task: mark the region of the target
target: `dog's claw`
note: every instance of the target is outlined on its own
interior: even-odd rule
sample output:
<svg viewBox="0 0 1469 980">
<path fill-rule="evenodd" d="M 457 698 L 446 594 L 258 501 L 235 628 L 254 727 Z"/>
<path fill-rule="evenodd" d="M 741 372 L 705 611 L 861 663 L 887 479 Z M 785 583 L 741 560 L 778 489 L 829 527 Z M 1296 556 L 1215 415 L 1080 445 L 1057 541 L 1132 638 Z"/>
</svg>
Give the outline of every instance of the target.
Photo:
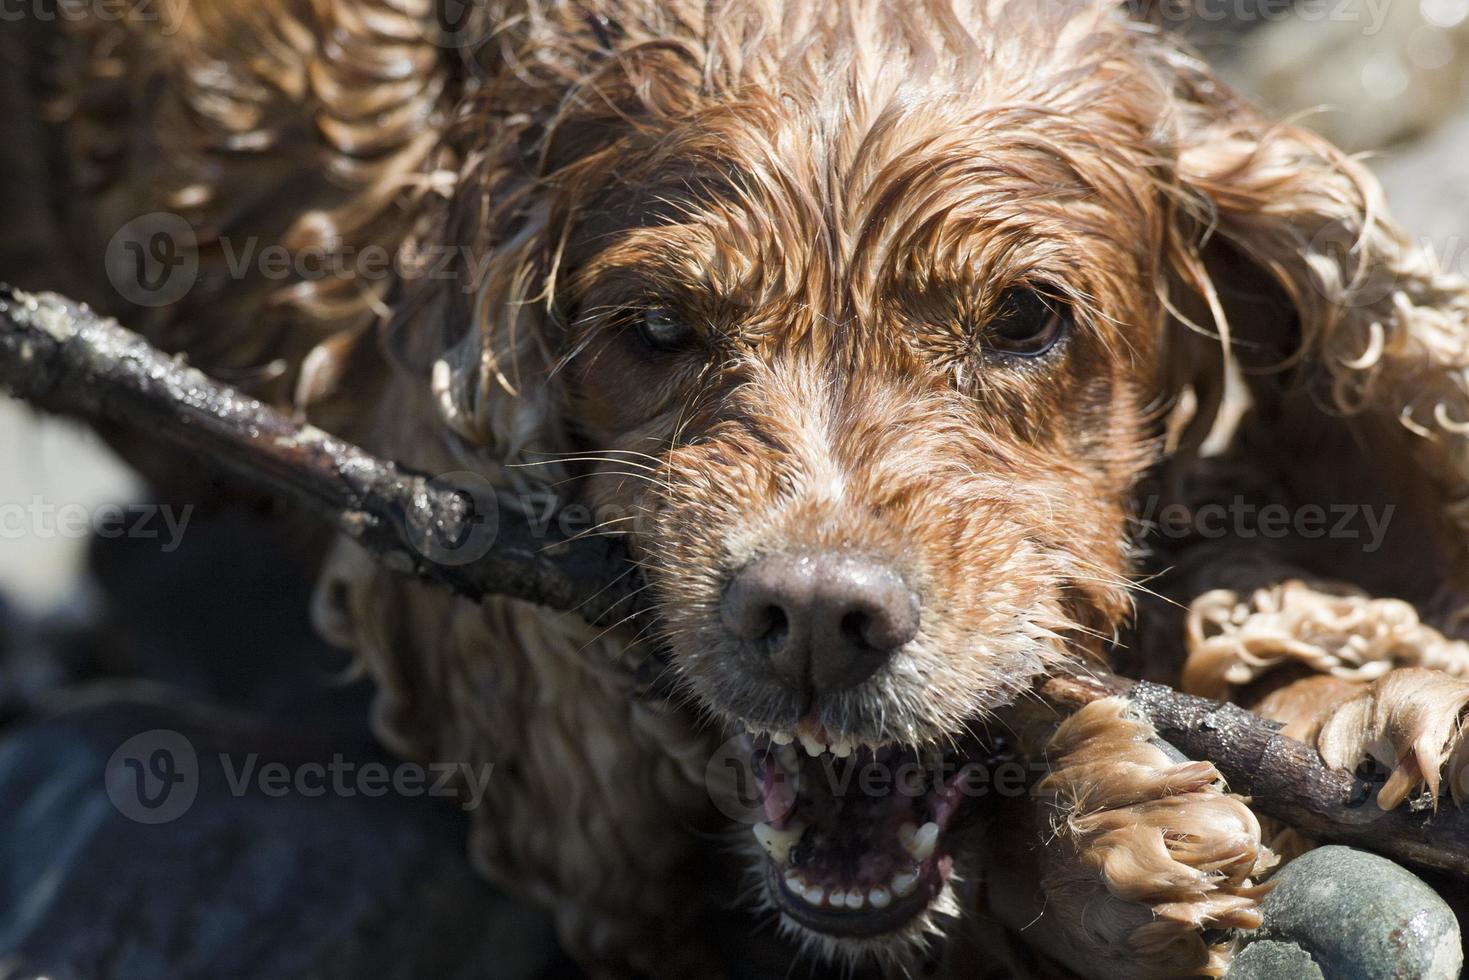
<svg viewBox="0 0 1469 980">
<path fill-rule="evenodd" d="M 1353 769 L 1368 756 L 1391 767 L 1390 776 L 1378 792 L 1377 802 L 1384 810 L 1395 808 L 1420 788 L 1426 789 L 1436 806 L 1446 776 L 1451 799 L 1461 807 L 1469 798 L 1469 741 L 1463 733 L 1464 716 L 1469 707 L 1469 681 L 1427 669 L 1405 668 L 1393 671 L 1367 687 L 1359 695 L 1337 706 L 1322 725 L 1316 744 L 1325 762 L 1337 768 Z"/>
</svg>

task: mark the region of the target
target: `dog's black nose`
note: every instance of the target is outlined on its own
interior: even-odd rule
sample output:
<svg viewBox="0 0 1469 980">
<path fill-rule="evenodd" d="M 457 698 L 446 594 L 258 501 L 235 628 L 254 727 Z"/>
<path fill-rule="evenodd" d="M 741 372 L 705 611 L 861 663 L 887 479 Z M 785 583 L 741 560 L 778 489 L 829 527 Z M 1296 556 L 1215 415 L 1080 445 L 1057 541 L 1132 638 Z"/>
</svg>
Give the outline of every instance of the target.
<svg viewBox="0 0 1469 980">
<path fill-rule="evenodd" d="M 790 684 L 822 694 L 856 686 L 876 672 L 894 653 L 918 633 L 920 599 L 891 568 L 870 559 L 843 553 L 775 553 L 754 561 L 736 574 L 727 589 L 721 607 L 723 622 L 734 635 L 752 647 L 766 652 L 777 672 Z"/>
</svg>

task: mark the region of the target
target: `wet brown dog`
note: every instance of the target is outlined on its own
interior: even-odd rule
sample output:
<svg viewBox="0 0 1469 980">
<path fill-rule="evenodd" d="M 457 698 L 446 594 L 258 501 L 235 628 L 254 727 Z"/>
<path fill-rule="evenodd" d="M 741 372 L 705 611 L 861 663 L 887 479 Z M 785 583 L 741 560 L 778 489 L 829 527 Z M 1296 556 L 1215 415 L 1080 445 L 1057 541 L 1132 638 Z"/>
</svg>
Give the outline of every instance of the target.
<svg viewBox="0 0 1469 980">
<path fill-rule="evenodd" d="M 1041 915 L 1023 937 L 1088 976 L 1170 976 L 1219 971 L 1229 952 L 1224 929 L 1253 927 L 1258 883 L 1273 859 L 1254 818 L 1207 764 L 1179 762 L 1112 703 L 1085 711 L 1056 734 L 1042 791 L 982 813 L 970 794 L 983 733 L 1001 731 L 1031 681 L 1061 661 L 1117 656 L 1132 669 L 1271 710 L 1346 765 L 1374 750 L 1396 769 L 1384 802 L 1439 784 L 1468 696 L 1465 650 L 1416 618 L 1449 622 L 1465 563 L 1466 293 L 1387 220 L 1372 176 L 1306 130 L 1261 119 L 1168 35 L 1113 3 L 1054 0 L 605 0 L 487 3 L 449 30 L 425 4 L 389 0 L 194 2 L 165 18 L 73 23 L 56 106 L 78 214 L 104 243 L 129 217 L 164 209 L 188 220 L 200 284 L 156 316 L 155 335 L 385 453 L 427 470 L 477 472 L 533 513 L 570 499 L 589 506 L 588 532 L 626 534 L 663 618 L 656 636 L 604 630 L 511 602 L 465 603 L 393 578 L 344 545 L 326 569 L 320 617 L 380 682 L 380 732 L 405 754 L 497 764 L 472 851 L 488 875 L 553 907 L 570 949 L 600 972 L 715 973 L 696 929 L 727 900 L 722 865 L 754 869 L 753 901 L 816 954 L 902 970 L 938 954 L 955 970 Z M 1144 534 L 1134 516 L 1164 498 L 1198 508 L 1229 493 L 1292 506 L 1344 502 L 1397 507 L 1383 548 L 1366 556 L 1357 540 Z M 761 818 L 731 854 L 708 774 L 713 748 L 731 737 L 757 756 Z M 657 647 L 683 697 L 640 700 L 633 666 Z M 908 764 L 917 788 L 833 789 L 832 774 Z M 238 258 L 253 235 L 311 259 L 282 276 Z M 1231 373 L 1253 406 L 1244 416 L 1219 411 Z M 1325 696 L 1303 668 L 1334 675 Z M 1158 595 L 1192 607 L 1187 625 Z"/>
</svg>

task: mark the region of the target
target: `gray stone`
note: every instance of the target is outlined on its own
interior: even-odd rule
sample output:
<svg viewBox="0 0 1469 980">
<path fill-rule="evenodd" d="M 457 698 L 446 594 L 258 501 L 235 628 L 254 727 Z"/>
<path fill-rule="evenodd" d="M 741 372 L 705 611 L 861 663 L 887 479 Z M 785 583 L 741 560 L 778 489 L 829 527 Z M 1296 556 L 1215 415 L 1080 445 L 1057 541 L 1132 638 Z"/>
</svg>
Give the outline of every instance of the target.
<svg viewBox="0 0 1469 980">
<path fill-rule="evenodd" d="M 1227 980 L 1324 980 L 1322 972 L 1312 959 L 1309 953 L 1292 943 L 1272 940 L 1261 940 L 1253 943 L 1237 954 L 1228 971 Z"/>
<path fill-rule="evenodd" d="M 312 744 L 299 734 L 283 741 L 280 722 L 262 724 L 205 706 L 150 695 L 149 689 L 111 686 L 70 694 L 62 709 L 0 730 L 0 977 L 64 980 L 361 980 L 530 980 L 577 975 L 558 948 L 549 917 L 540 909 L 497 892 L 474 875 L 465 856 L 464 821 L 456 807 L 418 796 L 266 794 L 256 779 L 243 791 L 232 786 L 226 760 L 242 771 L 256 755 L 259 765 L 329 764 L 339 757 L 357 765 L 394 762 L 364 746 L 338 743 Z M 130 774 L 109 757 L 128 739 L 158 737 L 167 731 L 188 747 L 187 761 L 172 761 L 179 784 L 158 794 L 168 813 L 111 777 Z"/>
<path fill-rule="evenodd" d="M 1281 940 L 1309 953 L 1320 973 L 1229 973 L 1231 980 L 1244 976 L 1277 978 L 1324 975 L 1345 980 L 1457 980 L 1464 960 L 1459 925 L 1451 909 L 1431 888 L 1408 870 L 1383 857 L 1341 846 L 1325 846 L 1293 860 L 1275 876 L 1276 884 L 1263 903 L 1264 924 L 1256 940 Z M 1239 957 L 1262 965 L 1286 953 L 1272 949 L 1251 955 L 1249 947 Z"/>
</svg>

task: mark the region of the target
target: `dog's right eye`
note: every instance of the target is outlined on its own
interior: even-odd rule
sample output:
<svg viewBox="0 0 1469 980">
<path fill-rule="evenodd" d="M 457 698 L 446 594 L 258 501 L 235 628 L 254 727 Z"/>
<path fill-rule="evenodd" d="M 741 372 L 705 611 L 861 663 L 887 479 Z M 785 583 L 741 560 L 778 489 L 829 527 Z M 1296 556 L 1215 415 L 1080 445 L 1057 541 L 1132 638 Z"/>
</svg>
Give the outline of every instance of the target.
<svg viewBox="0 0 1469 980">
<path fill-rule="evenodd" d="M 1063 303 L 1026 288 L 1011 289 L 1005 296 L 988 332 L 988 340 L 990 348 L 1005 354 L 1029 358 L 1038 357 L 1047 353 L 1063 338 L 1071 324 L 1071 312 Z"/>
<path fill-rule="evenodd" d="M 641 312 L 637 324 L 638 335 L 644 344 L 651 350 L 663 353 L 689 350 L 696 345 L 698 338 L 697 332 L 666 308 L 651 308 Z"/>
</svg>

